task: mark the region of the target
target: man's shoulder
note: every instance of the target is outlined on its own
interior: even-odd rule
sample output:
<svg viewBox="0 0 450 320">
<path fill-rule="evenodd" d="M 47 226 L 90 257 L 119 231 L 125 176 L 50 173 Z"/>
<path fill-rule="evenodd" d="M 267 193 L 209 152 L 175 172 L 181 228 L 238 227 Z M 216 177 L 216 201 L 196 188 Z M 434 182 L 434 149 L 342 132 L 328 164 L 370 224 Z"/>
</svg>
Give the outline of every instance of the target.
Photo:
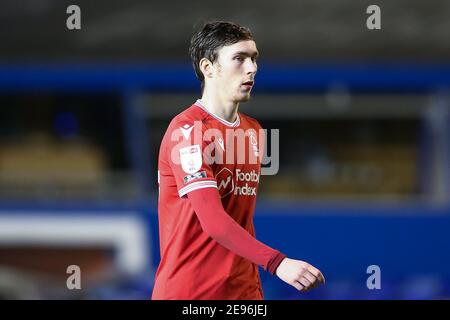
<svg viewBox="0 0 450 320">
<path fill-rule="evenodd" d="M 245 122 L 251 127 L 255 129 L 261 129 L 262 127 L 258 120 L 245 114 L 241 112 L 239 112 L 240 120 L 241 118 L 241 124 L 243 121 Z"/>
<path fill-rule="evenodd" d="M 169 125 L 169 128 L 173 128 L 180 127 L 187 124 L 189 125 L 193 125 L 196 121 L 202 121 L 205 119 L 205 115 L 201 108 L 200 108 L 194 104 L 192 104 L 184 109 L 183 111 L 178 114 L 173 118 L 172 119 Z"/>
<path fill-rule="evenodd" d="M 171 152 L 171 146 L 179 142 L 180 139 L 183 135 L 186 139 L 190 136 L 196 122 L 197 121 L 203 121 L 204 117 L 205 117 L 201 109 L 194 104 L 191 105 L 186 107 L 185 106 L 184 110 L 172 118 L 166 130 L 160 145 L 160 158 L 167 156 L 167 152 Z"/>
</svg>

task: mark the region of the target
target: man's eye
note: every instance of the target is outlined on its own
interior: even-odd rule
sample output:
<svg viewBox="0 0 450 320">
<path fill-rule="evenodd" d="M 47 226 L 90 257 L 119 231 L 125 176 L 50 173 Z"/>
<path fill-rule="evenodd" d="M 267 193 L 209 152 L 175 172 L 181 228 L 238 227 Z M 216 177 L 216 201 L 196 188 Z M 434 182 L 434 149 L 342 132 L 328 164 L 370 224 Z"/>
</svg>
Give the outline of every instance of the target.
<svg viewBox="0 0 450 320">
<path fill-rule="evenodd" d="M 242 57 L 238 56 L 234 58 L 236 59 L 234 60 L 243 61 Z"/>
</svg>

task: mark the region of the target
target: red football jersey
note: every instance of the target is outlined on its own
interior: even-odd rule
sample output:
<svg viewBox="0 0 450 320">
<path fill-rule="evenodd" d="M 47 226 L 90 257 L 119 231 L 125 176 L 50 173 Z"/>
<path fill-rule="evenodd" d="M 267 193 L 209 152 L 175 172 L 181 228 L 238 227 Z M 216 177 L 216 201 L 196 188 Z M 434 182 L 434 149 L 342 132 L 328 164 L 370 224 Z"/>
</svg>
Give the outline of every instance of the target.
<svg viewBox="0 0 450 320">
<path fill-rule="evenodd" d="M 254 237 L 255 235 L 253 217 L 260 174 L 264 135 L 261 127 L 256 120 L 238 112 L 235 122 L 231 123 L 208 112 L 199 99 L 196 103 L 179 114 L 172 120 L 163 138 L 160 148 L 158 166 L 159 196 L 158 207 L 161 260 L 156 275 L 152 299 L 263 299 L 263 294 L 257 265 L 223 247 L 204 232 L 186 195 L 191 191 L 206 188 L 218 188 L 224 210 L 239 224 Z"/>
</svg>

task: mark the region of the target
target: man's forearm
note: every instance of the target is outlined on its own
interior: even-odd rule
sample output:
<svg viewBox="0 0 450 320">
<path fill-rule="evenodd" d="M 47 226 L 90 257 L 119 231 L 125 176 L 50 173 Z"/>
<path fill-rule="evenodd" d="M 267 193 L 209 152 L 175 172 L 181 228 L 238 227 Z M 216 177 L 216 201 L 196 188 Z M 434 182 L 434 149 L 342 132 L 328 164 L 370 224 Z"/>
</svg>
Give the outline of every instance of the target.
<svg viewBox="0 0 450 320">
<path fill-rule="evenodd" d="M 281 262 L 286 256 L 277 250 L 272 248 L 257 240 L 251 235 L 231 217 L 225 211 L 220 200 L 218 190 L 211 188 L 205 188 L 203 189 L 195 190 L 188 193 L 188 197 L 204 231 L 212 238 L 220 244 L 236 254 L 249 260 L 256 264 L 261 266 L 270 273 L 275 274 L 276 269 Z"/>
</svg>

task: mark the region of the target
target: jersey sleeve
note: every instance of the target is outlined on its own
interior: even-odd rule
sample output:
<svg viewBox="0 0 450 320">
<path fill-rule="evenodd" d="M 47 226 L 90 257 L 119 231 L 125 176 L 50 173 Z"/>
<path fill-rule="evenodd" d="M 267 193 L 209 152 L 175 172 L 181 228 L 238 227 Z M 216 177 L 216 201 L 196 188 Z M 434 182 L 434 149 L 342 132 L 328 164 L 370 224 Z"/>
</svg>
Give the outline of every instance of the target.
<svg viewBox="0 0 450 320">
<path fill-rule="evenodd" d="M 202 192 L 197 191 L 189 193 L 188 197 L 191 203 L 203 229 L 207 234 L 221 245 L 238 255 L 247 259 L 256 264 L 261 266 L 271 274 L 275 274 L 278 267 L 286 256 L 278 250 L 274 249 L 259 241 L 252 236 L 229 215 L 223 208 L 218 191 L 209 189 Z"/>
<path fill-rule="evenodd" d="M 200 121 L 179 121 L 172 125 L 168 133 L 167 149 L 166 150 L 169 164 L 175 178 L 178 192 L 180 197 L 185 197 L 190 191 L 206 188 L 217 188 L 217 182 L 215 178 L 211 162 L 208 152 L 211 146 L 211 141 L 204 141 L 204 124 Z"/>
</svg>

